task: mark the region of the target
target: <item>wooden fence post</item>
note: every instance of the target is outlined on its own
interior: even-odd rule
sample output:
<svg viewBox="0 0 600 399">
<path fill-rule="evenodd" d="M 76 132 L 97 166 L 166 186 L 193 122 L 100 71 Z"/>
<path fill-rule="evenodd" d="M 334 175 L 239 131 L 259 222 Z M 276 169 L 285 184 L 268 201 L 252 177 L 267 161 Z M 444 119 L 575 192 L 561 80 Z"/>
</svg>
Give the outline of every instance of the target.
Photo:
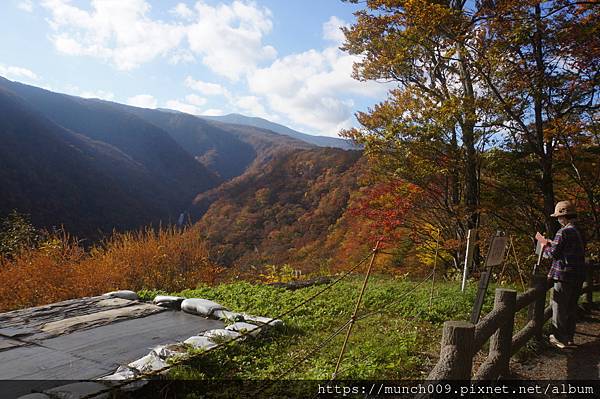
<svg viewBox="0 0 600 399">
<path fill-rule="evenodd" d="M 499 376 L 504 376 L 508 374 L 511 354 L 511 347 L 514 324 L 514 320 L 516 308 L 516 299 L 517 293 L 515 290 L 498 288 L 495 292 L 494 308 L 498 308 L 502 307 L 506 309 L 506 315 L 503 319 L 498 330 L 490 337 L 489 354 L 490 358 L 497 358 L 498 363 L 496 369 Z"/>
<path fill-rule="evenodd" d="M 547 276 L 543 275 L 534 275 L 531 286 L 537 291 L 536 298 L 530 305 L 529 310 L 530 320 L 534 320 L 534 340 L 540 343 L 542 340 L 544 321 L 544 315 L 546 295 L 548 288 Z"/>
<path fill-rule="evenodd" d="M 431 381 L 448 380 L 471 380 L 473 356 L 474 330 L 474 326 L 471 322 L 457 321 L 445 321 L 443 329 L 443 334 L 441 342 L 440 358 L 436 366 L 431 372 L 427 380 Z"/>
</svg>

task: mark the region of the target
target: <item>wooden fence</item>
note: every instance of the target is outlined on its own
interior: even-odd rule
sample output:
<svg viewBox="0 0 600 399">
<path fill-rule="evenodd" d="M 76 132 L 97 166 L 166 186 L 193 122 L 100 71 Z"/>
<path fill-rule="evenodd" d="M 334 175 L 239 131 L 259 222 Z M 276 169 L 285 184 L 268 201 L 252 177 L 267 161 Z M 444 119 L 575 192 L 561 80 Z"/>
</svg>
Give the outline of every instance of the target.
<svg viewBox="0 0 600 399">
<path fill-rule="evenodd" d="M 439 361 L 428 376 L 427 381 L 454 380 L 493 380 L 508 375 L 511 356 L 533 338 L 538 340 L 542 339 L 544 323 L 551 318 L 552 312 L 551 306 L 546 307 L 546 295 L 549 288 L 547 283 L 546 276 L 534 276 L 530 289 L 520 295 L 514 290 L 500 288 L 496 289 L 493 309 L 476 324 L 462 321 L 448 321 L 444 323 Z M 586 299 L 583 305 L 591 307 L 593 291 L 600 290 L 600 285 L 594 285 L 591 271 L 584 285 L 583 292 Z M 528 306 L 528 322 L 520 331 L 513 333 L 515 314 Z M 473 374 L 473 358 L 482 348 L 489 339 L 489 352 L 486 359 Z"/>
</svg>

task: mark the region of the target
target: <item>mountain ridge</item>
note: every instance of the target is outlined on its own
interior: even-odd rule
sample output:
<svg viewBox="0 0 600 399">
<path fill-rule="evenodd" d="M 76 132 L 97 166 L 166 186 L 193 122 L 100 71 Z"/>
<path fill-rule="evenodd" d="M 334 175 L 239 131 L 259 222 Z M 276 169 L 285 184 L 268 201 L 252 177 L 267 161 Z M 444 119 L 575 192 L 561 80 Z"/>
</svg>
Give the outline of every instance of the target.
<svg viewBox="0 0 600 399">
<path fill-rule="evenodd" d="M 322 147 L 330 147 L 344 149 L 348 150 L 353 149 L 359 149 L 349 140 L 332 137 L 313 135 L 297 131 L 281 124 L 258 117 L 251 117 L 236 113 L 232 113 L 222 116 L 212 116 L 198 115 L 199 118 L 240 125 L 251 126 L 265 129 L 300 140 Z"/>
</svg>

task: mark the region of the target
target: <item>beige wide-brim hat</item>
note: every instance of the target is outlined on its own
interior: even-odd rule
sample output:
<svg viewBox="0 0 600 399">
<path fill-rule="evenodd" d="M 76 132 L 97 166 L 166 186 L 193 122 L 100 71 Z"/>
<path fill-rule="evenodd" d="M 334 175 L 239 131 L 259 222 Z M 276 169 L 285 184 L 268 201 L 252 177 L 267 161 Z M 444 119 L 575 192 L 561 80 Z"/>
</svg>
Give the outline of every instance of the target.
<svg viewBox="0 0 600 399">
<path fill-rule="evenodd" d="M 551 217 L 570 216 L 576 216 L 577 214 L 575 206 L 569 201 L 561 201 L 556 204 L 554 213 L 550 215 Z"/>
</svg>

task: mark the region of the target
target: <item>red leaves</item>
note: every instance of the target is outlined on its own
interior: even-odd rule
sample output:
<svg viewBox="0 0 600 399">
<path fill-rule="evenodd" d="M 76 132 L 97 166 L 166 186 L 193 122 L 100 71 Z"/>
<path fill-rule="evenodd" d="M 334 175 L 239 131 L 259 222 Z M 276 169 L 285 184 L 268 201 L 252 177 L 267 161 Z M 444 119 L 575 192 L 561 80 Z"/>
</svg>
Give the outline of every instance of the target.
<svg viewBox="0 0 600 399">
<path fill-rule="evenodd" d="M 403 226 L 406 214 L 413 208 L 413 203 L 417 198 L 421 191 L 417 186 L 400 180 L 393 180 L 375 184 L 361 189 L 359 196 L 354 203 L 349 209 L 349 213 L 353 216 L 363 219 L 370 224 L 371 228 L 370 233 L 372 239 L 375 240 L 381 239 L 385 242 L 393 241 L 399 237 L 399 229 Z"/>
</svg>

